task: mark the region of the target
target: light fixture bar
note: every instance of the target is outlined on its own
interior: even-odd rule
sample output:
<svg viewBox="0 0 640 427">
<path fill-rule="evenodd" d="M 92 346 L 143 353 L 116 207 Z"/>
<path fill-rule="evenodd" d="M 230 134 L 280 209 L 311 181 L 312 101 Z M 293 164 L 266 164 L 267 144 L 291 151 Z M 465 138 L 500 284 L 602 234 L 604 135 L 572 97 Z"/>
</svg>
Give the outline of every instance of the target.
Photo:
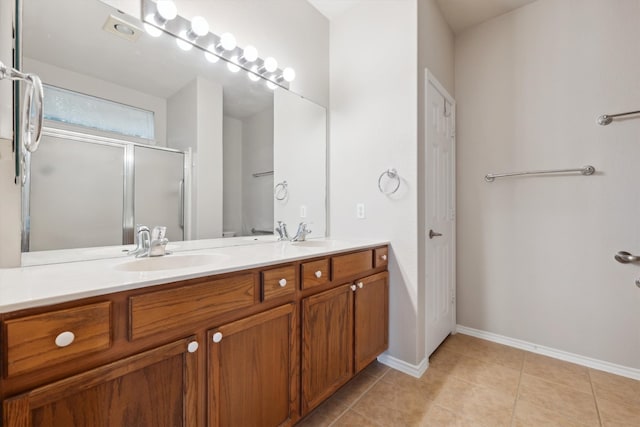
<svg viewBox="0 0 640 427">
<path fill-rule="evenodd" d="M 265 80 L 288 90 L 290 86 L 289 81 L 283 78 L 284 70 L 277 68 L 268 67 L 270 71 L 265 66 L 265 60 L 259 57 L 252 62 L 248 62 L 240 59 L 244 58 L 244 52 L 243 48 L 237 46 L 230 50 L 226 50 L 221 47 L 222 37 L 212 32 L 194 38 L 184 37 L 192 30 L 192 22 L 178 14 L 172 19 L 168 19 L 161 22 L 154 18 L 159 15 L 158 7 L 156 2 L 152 0 L 141 0 L 142 6 L 142 19 L 144 23 L 167 33 L 184 42 L 189 43 L 208 54 L 219 58 L 227 62 L 230 66 L 234 66 L 244 70 L 250 74 Z M 218 47 L 214 49 L 208 49 L 212 46 Z"/>
</svg>

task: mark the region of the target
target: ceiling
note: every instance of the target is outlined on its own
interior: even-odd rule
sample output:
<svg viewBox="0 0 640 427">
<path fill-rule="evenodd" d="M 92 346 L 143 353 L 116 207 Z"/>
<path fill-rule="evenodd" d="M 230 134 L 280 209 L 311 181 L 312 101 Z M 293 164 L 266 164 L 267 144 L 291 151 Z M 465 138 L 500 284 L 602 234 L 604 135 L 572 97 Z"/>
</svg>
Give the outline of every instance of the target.
<svg viewBox="0 0 640 427">
<path fill-rule="evenodd" d="M 533 2 L 534 0 L 436 0 L 439 5 L 444 17 L 456 35 L 484 21 L 498 16 Z M 356 4 L 362 4 L 364 0 L 308 0 L 312 5 L 330 20 L 342 14 Z"/>
<path fill-rule="evenodd" d="M 465 30 L 487 20 L 498 16 L 533 2 L 534 0 L 436 0 L 440 7 L 445 19 L 449 24 L 455 34 L 459 34 Z"/>
</svg>

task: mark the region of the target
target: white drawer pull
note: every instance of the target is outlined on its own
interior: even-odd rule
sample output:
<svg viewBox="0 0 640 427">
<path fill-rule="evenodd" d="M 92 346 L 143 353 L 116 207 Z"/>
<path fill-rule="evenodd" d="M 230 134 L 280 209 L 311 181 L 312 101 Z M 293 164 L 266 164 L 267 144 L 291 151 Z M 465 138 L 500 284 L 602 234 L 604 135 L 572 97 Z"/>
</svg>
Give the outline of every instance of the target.
<svg viewBox="0 0 640 427">
<path fill-rule="evenodd" d="M 384 261 L 388 260 L 387 259 L 387 255 L 386 254 L 382 254 L 384 255 L 381 255 L 381 259 Z"/>
<path fill-rule="evenodd" d="M 364 285 L 363 286 L 363 282 L 358 282 L 357 284 L 358 288 L 362 289 Z"/>
<path fill-rule="evenodd" d="M 214 343 L 219 343 L 222 339 L 223 336 L 221 332 L 216 332 L 215 334 L 214 332 L 212 339 Z"/>
<path fill-rule="evenodd" d="M 356 291 L 357 287 L 356 289 L 356 285 L 351 285 L 350 287 L 352 291 Z"/>
<path fill-rule="evenodd" d="M 287 283 L 287 280 L 283 278 L 284 279 L 280 279 L 279 282 L 280 287 L 285 287 Z"/>
<path fill-rule="evenodd" d="M 193 341 L 188 344 L 188 348 L 187 348 L 189 353 L 193 353 L 197 351 L 199 347 L 199 345 L 197 341 Z"/>
<path fill-rule="evenodd" d="M 319 270 L 315 272 L 316 279 L 317 278 L 321 278 L 322 276 L 322 272 Z"/>
<path fill-rule="evenodd" d="M 59 347 L 65 347 L 73 343 L 75 337 L 74 333 L 69 331 L 66 331 L 61 333 L 57 336 L 55 340 L 55 344 Z"/>
</svg>

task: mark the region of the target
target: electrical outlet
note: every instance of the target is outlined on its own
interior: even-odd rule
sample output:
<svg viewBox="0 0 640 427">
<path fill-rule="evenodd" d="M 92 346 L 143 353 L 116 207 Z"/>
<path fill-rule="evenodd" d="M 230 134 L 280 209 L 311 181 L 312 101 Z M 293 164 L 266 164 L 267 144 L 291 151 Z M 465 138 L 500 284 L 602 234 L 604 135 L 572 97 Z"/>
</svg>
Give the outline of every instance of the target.
<svg viewBox="0 0 640 427">
<path fill-rule="evenodd" d="M 300 218 L 306 218 L 307 216 L 307 209 L 306 205 L 301 205 L 300 208 Z"/>
<path fill-rule="evenodd" d="M 365 217 L 365 205 L 362 203 L 358 203 L 356 206 L 356 215 L 358 219 L 364 219 Z"/>
</svg>

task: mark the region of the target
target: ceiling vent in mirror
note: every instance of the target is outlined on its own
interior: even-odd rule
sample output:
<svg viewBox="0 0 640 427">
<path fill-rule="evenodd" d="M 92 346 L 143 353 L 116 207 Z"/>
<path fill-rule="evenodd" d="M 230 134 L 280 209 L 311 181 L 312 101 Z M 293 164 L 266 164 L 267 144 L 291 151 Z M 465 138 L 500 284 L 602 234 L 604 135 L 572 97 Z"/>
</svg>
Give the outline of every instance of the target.
<svg viewBox="0 0 640 427">
<path fill-rule="evenodd" d="M 113 15 L 109 15 L 103 26 L 103 30 L 116 35 L 129 41 L 134 42 L 138 40 L 142 33 L 142 29 L 138 28 L 132 24 L 118 17 Z"/>
<path fill-rule="evenodd" d="M 175 3 L 171 0 L 142 0 L 142 14 L 145 31 L 153 37 L 159 37 L 163 31 L 176 37 L 176 43 L 183 50 L 189 50 L 194 46 L 203 51 L 205 57 L 209 62 L 214 63 L 221 59 L 227 62 L 228 71 L 236 73 L 243 69 L 252 81 L 265 80 L 268 87 L 273 90 L 279 87 L 289 89 L 289 83 L 295 79 L 296 74 L 293 68 L 289 67 L 282 69 L 278 68 L 278 63 L 273 57 L 259 58 L 257 49 L 249 44 L 243 48 L 237 46 L 235 37 L 230 33 L 226 32 L 220 35 L 210 32 L 209 25 L 203 16 L 194 16 L 191 21 L 179 15 Z"/>
</svg>

